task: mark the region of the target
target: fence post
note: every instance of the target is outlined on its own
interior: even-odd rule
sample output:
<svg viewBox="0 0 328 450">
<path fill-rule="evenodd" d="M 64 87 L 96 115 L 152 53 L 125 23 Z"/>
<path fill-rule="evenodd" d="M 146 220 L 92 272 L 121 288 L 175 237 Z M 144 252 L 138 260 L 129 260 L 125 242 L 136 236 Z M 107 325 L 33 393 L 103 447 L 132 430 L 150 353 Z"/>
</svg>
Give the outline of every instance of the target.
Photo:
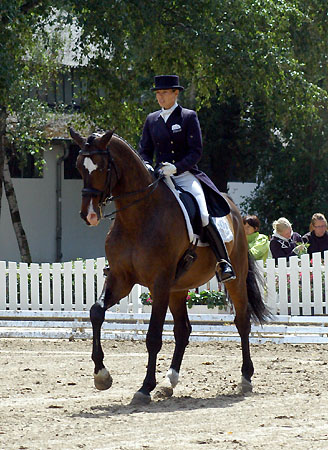
<svg viewBox="0 0 328 450">
<path fill-rule="evenodd" d="M 12 310 L 16 310 L 17 308 L 17 266 L 15 262 L 9 262 L 8 265 L 8 271 L 9 281 L 8 285 L 9 289 L 9 309 Z"/>
<path fill-rule="evenodd" d="M 278 286 L 279 292 L 278 296 L 279 300 L 279 314 L 282 315 L 288 315 L 288 300 L 287 277 L 287 263 L 286 258 L 278 258 Z"/>
<path fill-rule="evenodd" d="M 300 313 L 299 290 L 299 274 L 298 257 L 296 256 L 292 256 L 289 261 L 290 261 L 290 288 L 291 310 L 291 315 L 299 315 Z"/>
<path fill-rule="evenodd" d="M 61 279 L 62 281 L 61 274 L 61 263 L 53 263 L 53 281 L 52 285 L 53 289 L 53 302 L 52 307 L 54 311 L 61 311 L 62 303 L 62 288 Z"/>
<path fill-rule="evenodd" d="M 29 283 L 28 278 L 28 264 L 26 263 L 20 263 L 19 266 L 19 306 L 21 310 L 28 310 L 31 305 L 30 306 L 28 291 L 28 287 Z"/>
<path fill-rule="evenodd" d="M 97 298 L 99 298 L 103 288 L 105 279 L 104 275 L 103 270 L 106 264 L 105 258 L 103 257 L 99 258 L 97 258 L 96 268 L 97 286 Z"/>
<path fill-rule="evenodd" d="M 324 254 L 324 296 L 324 303 L 325 309 L 324 313 L 327 314 L 328 298 L 327 299 L 328 293 L 328 251 L 325 251 Z"/>
<path fill-rule="evenodd" d="M 267 304 L 269 309 L 272 314 L 277 314 L 277 300 L 276 279 L 276 275 L 275 260 L 273 259 L 267 259 L 266 264 L 266 272 L 267 294 Z"/>
<path fill-rule="evenodd" d="M 39 274 L 39 264 L 35 263 L 31 263 L 30 265 L 31 283 L 31 306 L 32 310 L 39 310 L 40 308 L 40 296 L 39 289 L 40 285 Z"/>
<path fill-rule="evenodd" d="M 72 262 L 66 262 L 63 264 L 64 268 L 63 272 L 64 280 L 64 302 L 63 309 L 67 311 L 72 310 L 73 305 L 72 304 Z"/>
<path fill-rule="evenodd" d="M 310 277 L 310 268 L 309 255 L 307 254 L 303 254 L 305 255 L 301 255 L 301 278 L 302 300 L 302 311 L 303 315 L 311 315 L 311 300 Z"/>
<path fill-rule="evenodd" d="M 94 303 L 95 301 L 95 285 L 96 287 L 95 280 L 95 270 L 94 266 L 95 262 L 94 259 L 89 259 L 87 260 L 86 261 L 86 306 L 87 306 L 89 310 Z"/>
<path fill-rule="evenodd" d="M 314 309 L 314 314 L 322 314 L 323 312 L 322 301 L 322 281 L 321 258 L 321 253 L 319 252 L 313 254 L 313 280 L 312 278 L 313 284 Z"/>
<path fill-rule="evenodd" d="M 42 296 L 41 301 L 42 310 L 46 310 L 48 311 L 50 310 L 51 300 L 50 277 L 50 264 L 48 263 L 42 263 L 41 266 L 41 280 L 42 284 L 41 295 Z"/>
<path fill-rule="evenodd" d="M 83 311 L 85 307 L 84 300 L 83 270 L 83 260 L 79 260 L 74 262 L 74 294 L 75 304 L 74 306 L 76 311 Z"/>
</svg>

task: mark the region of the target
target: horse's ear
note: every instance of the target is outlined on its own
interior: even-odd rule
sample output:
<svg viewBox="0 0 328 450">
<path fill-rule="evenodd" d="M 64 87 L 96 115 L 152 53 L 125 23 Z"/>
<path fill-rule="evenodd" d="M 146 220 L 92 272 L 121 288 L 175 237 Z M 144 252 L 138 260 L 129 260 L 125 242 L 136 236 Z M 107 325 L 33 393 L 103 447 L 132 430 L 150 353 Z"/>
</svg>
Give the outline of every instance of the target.
<svg viewBox="0 0 328 450">
<path fill-rule="evenodd" d="M 105 150 L 111 138 L 114 133 L 114 129 L 112 130 L 106 131 L 104 135 L 99 139 L 99 147 L 104 150 Z"/>
<path fill-rule="evenodd" d="M 72 128 L 70 126 L 69 131 L 72 138 L 81 149 L 84 147 L 86 140 L 78 133 Z"/>
</svg>

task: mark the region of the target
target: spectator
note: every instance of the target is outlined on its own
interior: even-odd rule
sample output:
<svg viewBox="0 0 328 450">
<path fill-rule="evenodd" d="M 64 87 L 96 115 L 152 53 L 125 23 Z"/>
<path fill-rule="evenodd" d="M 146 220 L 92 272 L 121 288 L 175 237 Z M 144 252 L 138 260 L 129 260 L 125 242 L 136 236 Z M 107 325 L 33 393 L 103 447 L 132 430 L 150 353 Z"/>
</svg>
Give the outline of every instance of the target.
<svg viewBox="0 0 328 450">
<path fill-rule="evenodd" d="M 313 253 L 317 252 L 321 252 L 321 257 L 324 258 L 324 251 L 328 249 L 328 242 L 327 221 L 324 215 L 320 213 L 315 213 L 312 217 L 310 225 L 310 231 L 302 237 L 303 241 L 304 242 L 309 244 L 308 250 L 307 250 L 311 258 Z"/>
<path fill-rule="evenodd" d="M 273 222 L 273 233 L 272 237 L 270 241 L 270 248 L 272 255 L 272 257 L 276 259 L 284 257 L 288 260 L 290 256 L 295 256 L 297 253 L 297 249 L 295 252 L 295 248 L 302 243 L 302 239 L 300 234 L 293 232 L 291 223 L 286 218 L 282 217 L 277 220 Z"/>
<path fill-rule="evenodd" d="M 259 233 L 260 225 L 260 221 L 256 215 L 248 215 L 243 218 L 244 227 L 248 244 L 249 252 L 253 256 L 255 260 L 261 260 L 266 261 L 269 253 L 269 240 L 268 236 Z"/>
</svg>

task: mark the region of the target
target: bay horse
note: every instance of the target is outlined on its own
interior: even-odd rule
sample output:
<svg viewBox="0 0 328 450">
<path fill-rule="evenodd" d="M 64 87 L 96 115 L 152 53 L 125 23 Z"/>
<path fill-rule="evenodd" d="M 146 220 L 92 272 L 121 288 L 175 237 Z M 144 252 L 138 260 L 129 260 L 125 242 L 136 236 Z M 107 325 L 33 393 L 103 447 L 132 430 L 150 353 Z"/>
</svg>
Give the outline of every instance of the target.
<svg viewBox="0 0 328 450">
<path fill-rule="evenodd" d="M 102 390 L 110 388 L 113 379 L 103 363 L 104 355 L 101 345 L 101 330 L 106 310 L 128 295 L 136 283 L 148 287 L 153 299 L 152 310 L 146 340 L 148 355 L 147 372 L 141 387 L 134 395 L 132 403 L 149 403 L 156 384 L 156 360 L 162 345 L 162 332 L 168 306 L 173 316 L 175 345 L 173 357 L 162 388 L 164 395 L 170 396 L 178 382 L 180 368 L 191 330 L 186 304 L 188 291 L 205 283 L 214 276 L 217 261 L 210 247 L 196 247 L 197 259 L 186 272 L 177 278 L 177 266 L 190 244 L 183 214 L 173 194 L 163 180 L 155 180 L 140 157 L 128 143 L 111 131 L 98 135 L 93 134 L 86 139 L 70 128 L 71 136 L 81 149 L 77 161 L 77 167 L 83 179 L 81 216 L 88 225 L 96 226 L 102 216 L 102 206 L 107 199 L 114 201 L 116 210 L 115 220 L 106 238 L 105 249 L 109 266 L 101 295 L 89 311 L 93 330 L 92 359 L 94 363 L 94 380 L 96 388 Z M 251 380 L 254 370 L 249 347 L 250 319 L 263 323 L 269 315 L 261 296 L 254 264 L 248 253 L 248 246 L 241 216 L 232 200 L 227 196 L 231 211 L 228 220 L 233 233 L 233 240 L 226 245 L 237 278 L 226 283 L 226 287 L 235 311 L 235 323 L 241 339 L 242 359 L 240 390 L 244 392 L 252 390 Z"/>
</svg>

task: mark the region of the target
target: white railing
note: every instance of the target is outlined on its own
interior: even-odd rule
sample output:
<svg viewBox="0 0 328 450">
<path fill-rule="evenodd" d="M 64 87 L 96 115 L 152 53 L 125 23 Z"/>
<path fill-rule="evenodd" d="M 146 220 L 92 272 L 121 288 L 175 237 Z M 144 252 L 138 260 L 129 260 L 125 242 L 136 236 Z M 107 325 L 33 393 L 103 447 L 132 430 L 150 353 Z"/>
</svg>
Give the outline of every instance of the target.
<svg viewBox="0 0 328 450">
<path fill-rule="evenodd" d="M 105 257 L 96 260 L 76 261 L 72 262 L 48 264 L 29 264 L 0 261 L 0 310 L 43 311 L 88 311 L 102 290 L 104 280 L 103 271 L 105 264 Z M 320 253 L 314 254 L 311 262 L 308 255 L 304 255 L 300 258 L 292 257 L 288 264 L 284 258 L 279 259 L 277 268 L 274 260 L 268 260 L 265 268 L 261 262 L 259 266 L 263 273 L 266 283 L 263 294 L 266 302 L 273 314 L 278 315 L 320 315 L 328 313 L 328 252 L 326 252 L 323 264 Z M 144 308 L 140 301 L 140 293 L 148 291 L 143 286 L 135 285 L 128 297 L 121 300 L 119 304 L 111 308 L 111 312 L 122 313 L 141 313 Z M 214 277 L 210 282 L 199 289 L 217 289 L 217 283 Z"/>
</svg>

